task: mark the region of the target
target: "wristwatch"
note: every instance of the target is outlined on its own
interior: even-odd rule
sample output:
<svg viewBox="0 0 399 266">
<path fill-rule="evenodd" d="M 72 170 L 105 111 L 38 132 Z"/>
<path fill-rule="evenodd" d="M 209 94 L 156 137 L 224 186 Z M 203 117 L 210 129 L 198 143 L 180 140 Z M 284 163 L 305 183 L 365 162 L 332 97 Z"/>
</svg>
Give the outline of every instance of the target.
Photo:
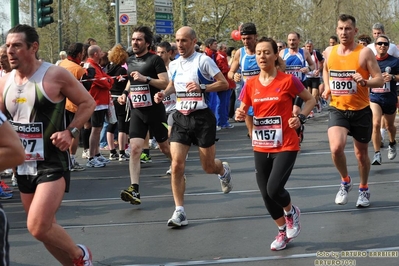
<svg viewBox="0 0 399 266">
<path fill-rule="evenodd" d="M 204 84 L 200 84 L 200 88 L 202 93 L 205 93 L 206 89 L 206 85 Z"/>
<path fill-rule="evenodd" d="M 73 139 L 74 138 L 78 138 L 80 133 L 79 129 L 75 127 L 73 128 L 68 128 L 69 131 Z"/>
<path fill-rule="evenodd" d="M 307 119 L 305 115 L 301 114 L 298 114 L 297 116 L 299 119 L 301 124 L 304 124 L 305 123 Z"/>
<path fill-rule="evenodd" d="M 147 76 L 146 78 L 146 82 L 147 84 L 153 79 L 151 77 Z"/>
</svg>

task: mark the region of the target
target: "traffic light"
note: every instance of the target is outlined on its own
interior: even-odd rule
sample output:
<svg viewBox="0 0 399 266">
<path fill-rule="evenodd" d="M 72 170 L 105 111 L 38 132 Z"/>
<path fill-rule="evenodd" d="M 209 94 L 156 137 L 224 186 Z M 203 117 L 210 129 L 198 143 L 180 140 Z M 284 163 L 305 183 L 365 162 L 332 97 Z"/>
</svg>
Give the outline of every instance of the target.
<svg viewBox="0 0 399 266">
<path fill-rule="evenodd" d="M 53 13 L 53 8 L 47 5 L 51 5 L 53 2 L 53 0 L 37 0 L 37 19 L 38 27 L 42 28 L 43 27 L 54 22 L 54 20 L 52 16 L 49 15 Z"/>
</svg>

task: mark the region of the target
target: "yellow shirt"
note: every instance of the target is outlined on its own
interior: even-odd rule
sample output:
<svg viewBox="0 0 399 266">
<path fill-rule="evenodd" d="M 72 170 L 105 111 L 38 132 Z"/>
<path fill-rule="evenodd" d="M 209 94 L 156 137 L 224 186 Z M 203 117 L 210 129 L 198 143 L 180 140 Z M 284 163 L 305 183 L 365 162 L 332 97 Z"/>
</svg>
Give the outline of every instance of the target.
<svg viewBox="0 0 399 266">
<path fill-rule="evenodd" d="M 330 105 L 340 110 L 350 110 L 354 111 L 363 109 L 369 105 L 369 88 L 361 86 L 353 80 L 352 75 L 356 73 L 360 73 L 364 80 L 368 80 L 370 75 L 368 71 L 360 67 L 359 60 L 360 51 L 364 48 L 362 45 L 358 45 L 349 55 L 339 55 L 337 51 L 339 45 L 335 45 L 332 49 L 327 62 L 328 70 L 328 76 L 331 93 L 331 100 Z"/>
<path fill-rule="evenodd" d="M 82 67 L 74 62 L 67 59 L 65 59 L 60 62 L 59 66 L 64 68 L 68 70 L 77 80 L 81 80 L 83 75 L 86 73 L 86 70 Z M 65 109 L 73 113 L 75 113 L 77 110 L 77 106 L 74 104 L 67 98 Z"/>
</svg>

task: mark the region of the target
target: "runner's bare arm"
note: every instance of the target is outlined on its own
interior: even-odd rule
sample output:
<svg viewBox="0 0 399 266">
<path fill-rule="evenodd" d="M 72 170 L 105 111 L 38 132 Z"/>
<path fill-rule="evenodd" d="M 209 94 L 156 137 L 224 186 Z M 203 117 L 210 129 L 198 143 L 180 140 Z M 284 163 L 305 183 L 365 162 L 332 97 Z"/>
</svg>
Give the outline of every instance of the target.
<svg viewBox="0 0 399 266">
<path fill-rule="evenodd" d="M 230 69 L 228 73 L 228 78 L 229 78 L 235 81 L 235 82 L 239 82 L 241 80 L 241 76 L 239 73 L 235 73 L 238 71 L 239 67 L 240 49 L 239 49 L 235 52 L 234 56 L 233 61 L 230 67 Z"/>
<path fill-rule="evenodd" d="M 20 140 L 17 134 L 13 129 L 10 123 L 6 119 L 4 115 L 0 112 L 0 168 L 0 172 L 6 169 L 14 167 L 23 163 L 25 159 L 25 152 Z"/>
<path fill-rule="evenodd" d="M 331 93 L 329 84 L 328 71 L 327 61 L 328 63 L 328 57 L 330 53 L 332 48 L 331 47 L 327 47 L 323 54 L 325 59 L 324 58 L 323 69 L 323 75 L 324 93 L 323 91 L 322 96 L 324 99 L 328 99 L 329 98 Z"/>
</svg>

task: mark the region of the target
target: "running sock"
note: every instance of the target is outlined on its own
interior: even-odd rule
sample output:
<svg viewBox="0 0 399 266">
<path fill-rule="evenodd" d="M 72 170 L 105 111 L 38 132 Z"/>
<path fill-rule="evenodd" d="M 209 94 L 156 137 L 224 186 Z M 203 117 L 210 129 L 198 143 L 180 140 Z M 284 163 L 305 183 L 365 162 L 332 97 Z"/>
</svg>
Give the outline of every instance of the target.
<svg viewBox="0 0 399 266">
<path fill-rule="evenodd" d="M 278 226 L 279 231 L 286 231 L 286 224 L 282 225 L 284 226 Z"/>
<path fill-rule="evenodd" d="M 224 172 L 223 175 L 218 174 L 219 179 L 222 179 L 226 176 L 227 172 L 225 168 L 224 167 L 223 165 Z"/>
<path fill-rule="evenodd" d="M 111 154 L 116 154 L 116 152 L 117 154 L 116 149 L 113 149 L 111 150 L 110 151 Z"/>
<path fill-rule="evenodd" d="M 75 155 L 73 154 L 71 154 L 70 157 L 72 164 L 75 164 Z"/>
<path fill-rule="evenodd" d="M 139 192 L 139 185 L 137 184 L 132 184 L 133 188 L 136 192 Z"/>
<path fill-rule="evenodd" d="M 99 153 L 94 156 L 96 157 L 100 157 L 101 155 L 101 153 Z"/>
<path fill-rule="evenodd" d="M 368 189 L 368 184 L 365 185 L 359 184 L 359 191 L 367 191 Z"/>
<path fill-rule="evenodd" d="M 121 150 L 118 152 L 122 155 L 126 154 L 125 153 L 125 150 Z"/>
<path fill-rule="evenodd" d="M 389 142 L 389 146 L 393 147 L 391 146 L 396 145 L 396 140 L 392 141 L 394 142 Z"/>
<path fill-rule="evenodd" d="M 341 181 L 346 183 L 349 184 L 350 182 L 350 176 L 348 175 L 347 177 L 343 178 L 341 178 Z"/>
<path fill-rule="evenodd" d="M 380 151 L 376 151 L 375 154 L 380 153 Z"/>
<path fill-rule="evenodd" d="M 291 204 L 291 209 L 289 211 L 285 211 L 284 209 L 284 212 L 285 216 L 289 216 L 293 214 L 295 211 L 292 205 Z"/>
<path fill-rule="evenodd" d="M 184 212 L 184 207 L 182 206 L 176 206 L 175 210 L 178 212 Z"/>
<path fill-rule="evenodd" d="M 150 150 L 148 149 L 143 149 L 143 153 L 144 153 L 148 156 L 150 156 Z"/>
</svg>

